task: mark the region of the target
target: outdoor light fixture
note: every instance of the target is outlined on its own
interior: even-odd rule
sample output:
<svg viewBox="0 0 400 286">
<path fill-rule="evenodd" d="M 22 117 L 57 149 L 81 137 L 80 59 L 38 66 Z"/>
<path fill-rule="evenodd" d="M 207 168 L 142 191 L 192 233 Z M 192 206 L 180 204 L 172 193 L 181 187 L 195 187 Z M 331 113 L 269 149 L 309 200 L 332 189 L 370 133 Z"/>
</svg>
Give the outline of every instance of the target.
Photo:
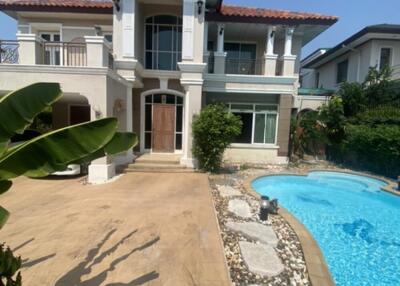
<svg viewBox="0 0 400 286">
<path fill-rule="evenodd" d="M 224 31 L 224 27 L 221 27 L 219 31 L 219 35 L 222 35 Z"/>
<path fill-rule="evenodd" d="M 198 13 L 198 15 L 201 15 L 202 11 L 203 5 L 204 4 L 202 0 L 198 0 L 200 1 L 197 1 Z"/>
<path fill-rule="evenodd" d="M 260 212 L 259 216 L 260 220 L 265 221 L 269 220 L 268 219 L 268 213 L 270 208 L 270 204 L 269 197 L 267 196 L 263 196 L 261 197 L 260 208 Z"/>
<path fill-rule="evenodd" d="M 120 11 L 120 0 L 113 0 L 115 6 L 117 11 Z"/>
</svg>

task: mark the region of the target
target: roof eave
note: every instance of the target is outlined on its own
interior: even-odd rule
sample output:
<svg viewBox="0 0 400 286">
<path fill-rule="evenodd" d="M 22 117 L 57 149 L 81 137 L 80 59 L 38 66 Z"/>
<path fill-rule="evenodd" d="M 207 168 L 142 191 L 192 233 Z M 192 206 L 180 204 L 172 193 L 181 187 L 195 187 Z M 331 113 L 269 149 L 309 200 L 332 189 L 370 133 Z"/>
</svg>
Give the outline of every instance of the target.
<svg viewBox="0 0 400 286">
<path fill-rule="evenodd" d="M 45 12 L 68 13 L 75 13 L 96 14 L 113 14 L 113 7 L 73 7 L 61 6 L 29 5 L 4 4 L 0 4 L 0 10 L 5 11 L 28 12 Z"/>
<path fill-rule="evenodd" d="M 248 23 L 271 24 L 296 25 L 304 24 L 313 25 L 325 25 L 330 26 L 337 22 L 338 19 L 306 19 L 281 18 L 277 17 L 252 17 L 248 16 L 224 15 L 218 14 L 220 13 L 211 12 L 206 14 L 206 21 L 223 22 Z"/>
</svg>

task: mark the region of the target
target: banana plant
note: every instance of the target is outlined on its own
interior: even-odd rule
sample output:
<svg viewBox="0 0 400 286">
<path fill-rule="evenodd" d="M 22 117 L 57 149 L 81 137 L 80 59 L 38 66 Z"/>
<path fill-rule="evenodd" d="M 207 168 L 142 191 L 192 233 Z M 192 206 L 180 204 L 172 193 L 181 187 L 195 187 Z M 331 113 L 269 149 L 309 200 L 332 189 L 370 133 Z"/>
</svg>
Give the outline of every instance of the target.
<svg viewBox="0 0 400 286">
<path fill-rule="evenodd" d="M 134 147 L 139 142 L 136 134 L 128 132 L 117 132 L 117 118 L 106 118 L 70 126 L 47 133 L 15 146 L 10 146 L 10 138 L 16 134 L 22 134 L 26 128 L 31 125 L 35 117 L 59 99 L 63 95 L 59 83 L 36 83 L 10 93 L 0 99 L 0 195 L 8 191 L 12 186 L 12 179 L 20 176 L 35 177 L 44 177 L 57 171 L 65 170 L 69 164 L 88 162 L 107 155 L 115 155 Z M 15 274 L 16 270 L 7 267 L 3 258 L 7 256 L 7 261 L 14 261 L 13 266 L 18 265 L 18 259 L 9 254 L 7 250 L 3 251 L 3 245 L 0 249 L 0 286 L 6 281 L 7 285 L 20 285 L 20 275 L 14 280 L 6 275 Z M 5 225 L 10 213 L 0 205 L 0 229 Z"/>
</svg>

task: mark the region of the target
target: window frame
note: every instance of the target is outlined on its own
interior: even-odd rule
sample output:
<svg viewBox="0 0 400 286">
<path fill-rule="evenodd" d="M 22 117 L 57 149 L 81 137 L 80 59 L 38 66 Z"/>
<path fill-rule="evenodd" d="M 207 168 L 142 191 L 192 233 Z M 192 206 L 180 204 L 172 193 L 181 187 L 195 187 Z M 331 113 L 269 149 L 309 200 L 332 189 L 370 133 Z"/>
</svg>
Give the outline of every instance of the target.
<svg viewBox="0 0 400 286">
<path fill-rule="evenodd" d="M 179 51 L 179 43 L 178 37 L 175 37 L 175 33 L 179 34 L 179 29 L 183 35 L 183 23 L 182 17 L 176 15 L 170 14 L 156 14 L 154 15 L 150 15 L 144 19 L 144 31 L 143 52 L 144 50 L 143 60 L 145 69 L 151 70 L 174 71 L 179 70 L 177 65 L 180 60 L 178 59 L 182 57 L 182 47 L 183 43 L 181 38 L 181 48 Z M 171 51 L 163 51 L 159 49 L 159 41 L 155 39 L 155 28 L 158 32 L 160 26 L 168 27 L 172 28 L 173 32 L 171 36 L 172 38 L 172 47 Z M 159 69 L 159 54 L 167 53 L 171 55 L 170 69 Z M 167 16 L 176 18 L 175 24 L 162 24 L 154 23 L 154 18 L 158 16 Z M 147 28 L 149 26 L 151 27 L 152 39 L 152 45 L 151 49 L 147 49 Z M 147 68 L 147 53 L 150 53 L 152 55 L 151 68 Z M 152 23 L 148 23 L 147 20 L 153 17 Z M 174 66 L 174 58 L 176 58 L 176 66 Z M 155 44 L 158 46 L 155 49 Z"/>
<path fill-rule="evenodd" d="M 252 128 L 251 143 L 233 143 L 230 145 L 238 147 L 242 146 L 247 147 L 251 146 L 258 147 L 256 146 L 265 147 L 277 147 L 277 140 L 279 121 L 280 106 L 276 103 L 259 103 L 237 102 L 230 102 L 226 104 L 228 105 L 229 112 L 234 113 L 248 113 L 252 114 Z M 273 143 L 265 143 L 266 137 L 266 124 L 264 130 L 264 143 L 258 143 L 254 142 L 255 132 L 255 120 L 257 114 L 261 114 L 265 115 L 265 121 L 267 120 L 267 116 L 272 114 L 276 115 L 275 134 Z M 276 107 L 276 110 L 271 110 L 257 111 L 255 106 L 271 106 Z M 243 110 L 232 108 L 232 105 L 252 105 L 252 110 L 248 109 L 243 109 Z"/>
<path fill-rule="evenodd" d="M 382 50 L 384 49 L 388 49 L 390 50 L 389 65 L 387 66 L 392 67 L 393 65 L 393 54 L 394 50 L 393 47 L 389 46 L 381 46 L 379 47 L 378 62 L 378 68 L 380 71 L 383 67 L 381 66 L 381 62 Z"/>
<path fill-rule="evenodd" d="M 345 59 L 336 63 L 336 84 L 338 85 L 344 82 L 347 82 L 348 80 L 349 61 L 348 57 L 347 59 Z M 345 79 L 343 80 L 339 80 L 339 65 L 346 63 L 346 70 Z"/>
</svg>

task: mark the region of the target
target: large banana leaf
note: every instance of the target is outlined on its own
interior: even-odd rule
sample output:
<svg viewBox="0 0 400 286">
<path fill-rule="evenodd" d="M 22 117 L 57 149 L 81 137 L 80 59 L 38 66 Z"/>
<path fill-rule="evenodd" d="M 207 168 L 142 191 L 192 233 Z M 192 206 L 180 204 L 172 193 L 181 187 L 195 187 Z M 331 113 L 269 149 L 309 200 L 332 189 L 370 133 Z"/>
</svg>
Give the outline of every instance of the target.
<svg viewBox="0 0 400 286">
<path fill-rule="evenodd" d="M 9 217 L 10 213 L 7 210 L 0 206 L 0 229 L 2 228 L 7 221 Z"/>
<path fill-rule="evenodd" d="M 117 119 L 113 118 L 106 118 L 98 120 L 71 126 L 48 133 L 35 138 L 12 149 L 4 154 L 0 159 L 0 180 L 7 180 L 21 175 L 25 175 L 31 177 L 43 177 L 56 171 L 63 170 L 70 163 L 81 159 L 100 150 L 110 142 L 114 136 L 117 128 Z"/>
<path fill-rule="evenodd" d="M 5 152 L 10 138 L 17 133 L 22 133 L 33 121 L 33 119 L 47 107 L 60 98 L 62 94 L 59 83 L 36 83 L 10 93 L 0 99 L 0 155 Z"/>
<path fill-rule="evenodd" d="M 88 156 L 74 162 L 73 163 L 77 164 L 90 162 L 98 158 L 100 158 L 106 155 L 115 155 L 124 152 L 133 147 L 137 145 L 138 141 L 138 137 L 135 133 L 125 132 L 117 132 L 109 143 L 102 148 L 96 152 L 89 155 Z"/>
</svg>

